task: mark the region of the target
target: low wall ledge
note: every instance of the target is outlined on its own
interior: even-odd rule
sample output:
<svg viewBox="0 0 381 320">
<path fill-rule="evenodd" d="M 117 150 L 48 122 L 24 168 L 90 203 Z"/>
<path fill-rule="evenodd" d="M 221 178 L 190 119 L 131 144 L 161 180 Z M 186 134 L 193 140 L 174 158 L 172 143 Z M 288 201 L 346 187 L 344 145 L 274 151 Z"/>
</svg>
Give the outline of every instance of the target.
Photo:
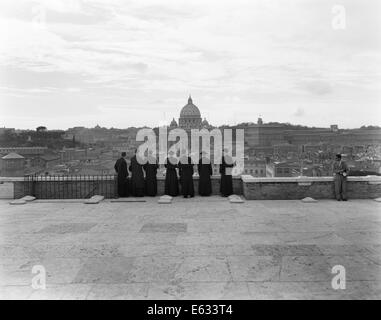
<svg viewBox="0 0 381 320">
<path fill-rule="evenodd" d="M 24 181 L 24 177 L 0 177 L 0 183 L 7 182 L 22 182 Z"/>
<path fill-rule="evenodd" d="M 242 179 L 243 183 L 291 183 L 306 184 L 310 184 L 314 182 L 333 182 L 333 176 L 315 177 L 254 177 L 250 175 L 243 175 L 241 176 L 233 176 L 233 179 L 236 180 Z M 349 176 L 348 179 L 349 182 L 368 182 L 368 184 L 381 184 L 381 176 Z M 24 182 L 26 178 L 22 177 L 0 177 L 0 183 L 9 182 Z M 62 181 L 62 177 L 58 178 L 50 177 L 47 180 L 46 177 L 42 177 L 40 181 Z M 64 181 L 68 181 L 72 180 L 75 181 L 80 179 L 79 177 L 75 178 L 65 177 Z M 220 179 L 220 176 L 213 175 L 211 178 L 214 180 Z M 112 176 L 108 176 L 103 178 L 105 180 L 111 180 L 114 178 Z M 165 177 L 158 177 L 157 180 L 165 180 Z M 200 176 L 194 176 L 193 179 L 198 180 Z M 37 182 L 40 179 L 36 178 Z M 99 178 L 101 176 L 94 176 Z"/>
<path fill-rule="evenodd" d="M 100 175 L 93 175 L 95 176 L 87 175 L 69 176 L 71 175 L 67 176 L 37 176 L 32 180 L 35 181 L 41 181 L 46 182 L 61 181 L 59 182 L 66 181 L 73 181 L 84 180 L 89 179 L 87 180 L 91 181 L 93 177 L 100 180 L 112 180 L 115 178 L 111 175 L 104 176 Z M 22 177 L 0 177 L 0 183 L 3 182 L 24 182 L 26 178 Z M 214 175 L 210 177 L 213 180 L 218 180 L 220 179 L 220 175 Z M 158 176 L 157 179 L 159 181 L 165 180 L 165 176 Z M 234 181 L 235 180 L 239 180 L 242 178 L 239 176 L 233 176 Z M 199 180 L 199 176 L 194 174 L 193 179 L 194 180 Z"/>
<path fill-rule="evenodd" d="M 250 175 L 242 175 L 242 181 L 245 183 L 297 183 L 300 185 L 310 185 L 314 182 L 333 182 L 334 178 L 333 176 L 315 177 L 254 177 Z M 370 184 L 381 184 L 381 176 L 349 176 L 348 179 L 349 182 L 367 182 Z"/>
</svg>

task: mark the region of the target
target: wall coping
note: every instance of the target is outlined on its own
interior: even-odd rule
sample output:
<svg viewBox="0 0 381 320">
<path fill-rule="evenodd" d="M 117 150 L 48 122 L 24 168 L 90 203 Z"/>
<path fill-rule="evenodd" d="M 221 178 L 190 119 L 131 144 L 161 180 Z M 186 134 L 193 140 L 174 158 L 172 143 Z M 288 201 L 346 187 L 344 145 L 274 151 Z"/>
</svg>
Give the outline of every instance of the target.
<svg viewBox="0 0 381 320">
<path fill-rule="evenodd" d="M 0 182 L 22 182 L 24 181 L 24 177 L 0 177 Z"/>
<path fill-rule="evenodd" d="M 288 183 L 292 182 L 299 183 L 324 182 L 333 182 L 334 178 L 333 176 L 313 177 L 302 176 L 300 177 L 254 177 L 250 175 L 242 175 L 242 181 L 245 183 Z M 381 176 L 348 176 L 348 182 L 381 182 Z"/>
<path fill-rule="evenodd" d="M 233 176 L 234 180 L 242 179 L 243 183 L 293 183 L 291 182 L 300 183 L 323 182 L 332 182 L 334 178 L 333 176 L 315 177 L 308 177 L 304 176 L 300 177 L 254 177 L 250 175 L 244 175 L 240 176 Z M 381 182 L 381 176 L 349 176 L 348 179 L 349 182 Z M 24 177 L 0 177 L 0 182 L 25 182 Z M 66 181 L 74 181 L 86 179 L 88 177 L 88 180 L 92 180 L 93 176 L 83 176 L 77 178 L 69 176 L 64 179 Z M 62 176 L 58 178 L 54 177 L 47 178 L 43 177 L 40 181 L 63 181 Z M 114 180 L 113 176 L 94 176 L 94 178 L 98 178 L 102 177 L 102 180 Z M 210 179 L 215 180 L 220 179 L 220 175 L 213 175 Z M 165 180 L 165 177 L 157 177 L 157 180 Z M 193 179 L 198 180 L 200 176 L 194 176 Z"/>
<path fill-rule="evenodd" d="M 77 175 L 79 176 L 73 175 L 74 176 L 68 175 L 70 176 L 42 176 L 38 176 L 34 177 L 33 181 L 72 181 L 87 180 L 91 181 L 94 178 L 100 180 L 114 180 L 115 176 L 111 175 L 93 175 L 95 176 L 89 175 Z M 0 182 L 21 182 L 28 181 L 22 177 L 0 177 Z M 220 175 L 214 175 L 210 177 L 213 180 L 220 180 Z M 165 180 L 165 176 L 161 176 L 157 177 L 158 182 Z M 233 180 L 241 180 L 241 176 L 233 176 Z M 199 180 L 199 176 L 197 175 L 193 176 L 193 180 Z M 129 178 L 132 176 L 130 174 Z"/>
<path fill-rule="evenodd" d="M 220 179 L 220 175 L 212 175 L 211 178 L 213 180 L 218 180 Z M 239 176 L 233 176 L 232 180 L 241 180 L 241 177 Z M 199 180 L 199 175 L 194 175 L 193 178 L 193 180 Z M 157 180 L 165 180 L 165 177 L 163 176 L 159 176 L 161 177 L 157 177 Z"/>
</svg>

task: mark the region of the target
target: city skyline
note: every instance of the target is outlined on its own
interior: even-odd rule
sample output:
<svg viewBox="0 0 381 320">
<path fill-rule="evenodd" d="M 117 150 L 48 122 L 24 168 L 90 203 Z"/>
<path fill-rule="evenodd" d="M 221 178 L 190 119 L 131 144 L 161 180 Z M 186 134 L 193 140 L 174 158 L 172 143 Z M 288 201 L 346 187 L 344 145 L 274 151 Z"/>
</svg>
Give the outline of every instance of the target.
<svg viewBox="0 0 381 320">
<path fill-rule="evenodd" d="M 380 4 L 376 1 L 369 0 L 366 6 L 357 1 L 344 1 L 346 28 L 336 30 L 332 24 L 336 2 L 331 0 L 315 1 L 191 1 L 134 1 L 40 1 L 3 1 L 0 5 L 0 96 L 1 127 L 34 128 L 41 125 L 54 129 L 63 129 L 76 126 L 94 127 L 98 122 L 101 126 L 122 128 L 148 126 L 154 127 L 177 118 L 190 92 L 203 117 L 214 126 L 254 121 L 261 115 L 265 122 L 290 122 L 308 126 L 327 127 L 331 124 L 338 124 L 341 129 L 380 124 L 380 87 L 381 43 L 378 35 Z"/>
<path fill-rule="evenodd" d="M 61 130 L 65 131 L 69 129 L 78 127 L 82 127 L 86 129 L 93 129 L 97 127 L 108 129 L 125 130 L 132 128 L 142 128 L 146 127 L 151 128 L 157 128 L 162 125 L 151 126 L 145 125 L 137 126 L 139 125 L 124 126 L 126 127 L 108 126 L 102 125 L 102 122 L 98 121 L 97 123 L 92 124 L 88 126 L 84 125 L 73 125 L 66 127 L 60 127 L 58 128 L 54 127 L 50 127 L 43 123 L 35 126 L 25 127 L 15 127 L 4 124 L 0 125 L 0 129 L 3 128 L 7 129 L 10 128 L 17 130 L 23 130 L 27 131 L 30 130 L 34 131 L 39 127 L 46 127 L 47 130 Z M 298 126 L 312 128 L 320 128 L 329 129 L 331 125 L 337 125 L 337 123 L 328 124 L 324 126 L 317 126 L 311 125 L 311 126 L 301 123 L 280 122 L 276 121 L 271 121 L 271 119 L 267 119 L 270 121 L 263 121 L 263 125 L 270 125 L 274 123 L 277 123 L 285 125 Z M 228 126 L 235 127 L 233 126 L 249 123 L 247 124 L 252 124 L 257 125 L 258 118 L 249 121 L 237 122 L 236 124 L 230 123 L 224 123 L 217 125 L 207 119 L 210 125 L 217 128 L 219 127 Z M 381 127 L 381 124 L 373 123 L 367 123 L 369 124 L 364 124 L 358 127 L 342 127 L 338 126 L 338 130 L 346 130 L 359 129 L 362 127 Z M 163 126 L 164 125 L 170 127 L 170 123 L 173 117 L 171 117 L 167 123 L 161 122 Z M 178 122 L 178 118 L 174 117 L 175 121 Z"/>
<path fill-rule="evenodd" d="M 57 128 L 48 126 L 43 123 L 34 127 L 15 127 L 4 125 L 0 126 L 0 128 L 6 129 L 10 129 L 30 131 L 35 131 L 39 127 L 46 127 L 46 130 L 52 131 L 56 130 L 60 130 L 65 131 L 69 129 L 78 127 L 82 127 L 86 129 L 93 129 L 98 127 L 103 129 L 104 128 L 108 130 L 112 129 L 119 130 L 126 130 L 132 128 L 145 128 L 145 127 L 154 129 L 160 126 L 156 126 L 140 125 L 142 126 L 133 125 L 126 127 L 106 126 L 102 125 L 102 122 L 98 122 L 90 126 L 80 125 L 72 125 L 68 127 Z M 270 125 L 276 123 L 284 125 L 298 126 L 311 128 L 315 128 L 330 129 L 330 125 L 338 125 L 335 123 L 329 124 L 325 126 L 309 126 L 302 123 L 295 123 L 283 122 L 271 121 L 269 118 L 269 121 L 263 121 L 263 125 Z M 246 121 L 233 124 L 224 123 L 217 125 L 210 121 L 208 121 L 211 127 L 215 127 L 215 128 L 227 126 L 233 127 L 237 125 L 247 124 L 254 125 L 258 125 L 258 118 L 253 121 Z M 368 124 L 364 124 L 358 127 L 342 127 L 338 126 L 338 130 L 344 130 L 361 129 L 361 127 L 376 127 L 380 128 L 381 124 L 372 123 Z M 165 125 L 164 122 L 161 124 L 168 126 L 170 131 L 170 120 Z M 175 121 L 178 122 L 178 118 L 174 117 Z"/>
</svg>

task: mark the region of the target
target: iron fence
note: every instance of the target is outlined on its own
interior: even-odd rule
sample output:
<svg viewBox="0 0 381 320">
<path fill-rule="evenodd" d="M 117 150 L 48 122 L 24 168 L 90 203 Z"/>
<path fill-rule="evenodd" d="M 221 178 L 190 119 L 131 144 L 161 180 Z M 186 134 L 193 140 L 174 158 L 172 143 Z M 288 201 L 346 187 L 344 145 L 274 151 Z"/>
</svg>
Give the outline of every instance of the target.
<svg viewBox="0 0 381 320">
<path fill-rule="evenodd" d="M 94 195 L 102 195 L 106 198 L 112 198 L 116 197 L 117 191 L 117 184 L 116 175 L 36 175 L 28 175 L 24 176 L 24 193 L 35 196 L 38 199 L 80 199 L 89 198 Z"/>
</svg>

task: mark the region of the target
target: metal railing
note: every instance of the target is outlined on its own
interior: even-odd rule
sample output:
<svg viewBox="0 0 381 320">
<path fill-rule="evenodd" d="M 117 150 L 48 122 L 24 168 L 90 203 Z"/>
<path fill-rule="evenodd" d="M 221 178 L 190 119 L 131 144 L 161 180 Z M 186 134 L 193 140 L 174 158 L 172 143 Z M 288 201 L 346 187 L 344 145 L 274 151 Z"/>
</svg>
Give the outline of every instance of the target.
<svg viewBox="0 0 381 320">
<path fill-rule="evenodd" d="M 28 175 L 24 176 L 24 193 L 27 195 L 32 195 L 39 199 L 80 199 L 89 198 L 94 195 L 102 195 L 106 198 L 113 198 L 116 196 L 117 186 L 116 175 L 39 175 L 35 174 L 33 175 Z"/>
</svg>

